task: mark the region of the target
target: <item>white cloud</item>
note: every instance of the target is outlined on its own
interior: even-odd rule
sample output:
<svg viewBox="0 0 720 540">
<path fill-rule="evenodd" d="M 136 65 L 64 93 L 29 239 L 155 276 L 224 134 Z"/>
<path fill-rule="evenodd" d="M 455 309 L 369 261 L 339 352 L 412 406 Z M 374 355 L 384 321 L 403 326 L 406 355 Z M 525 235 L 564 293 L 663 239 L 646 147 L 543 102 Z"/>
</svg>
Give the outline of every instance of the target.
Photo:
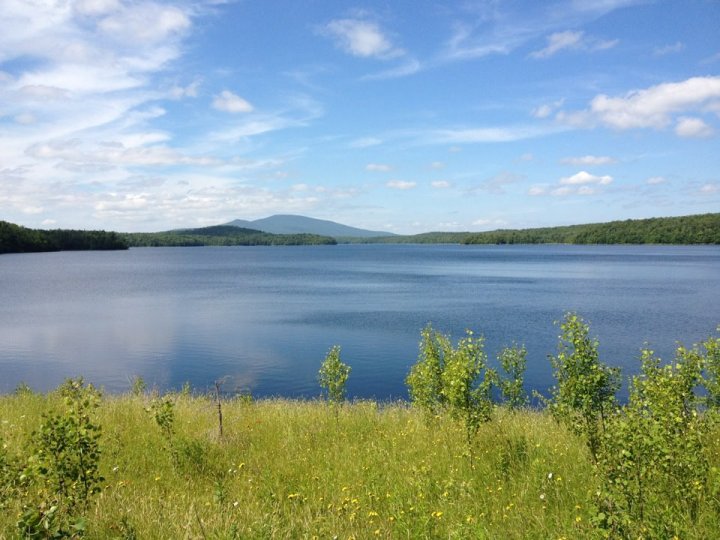
<svg viewBox="0 0 720 540">
<path fill-rule="evenodd" d="M 572 195 L 588 196 L 597 195 L 603 192 L 603 187 L 613 183 L 613 178 L 607 175 L 601 176 L 593 175 L 585 171 L 580 171 L 574 175 L 561 178 L 558 183 L 554 185 L 542 184 L 537 184 L 533 186 L 528 190 L 527 194 L 531 196 L 542 196 L 549 195 L 559 197 L 574 196 Z"/>
<path fill-rule="evenodd" d="M 444 168 L 445 167 L 445 163 L 439 161 L 435 161 L 430 164 L 430 168 L 435 170 L 439 170 Z"/>
<path fill-rule="evenodd" d="M 714 134 L 714 130 L 700 118 L 686 117 L 679 117 L 675 128 L 675 132 L 678 136 L 686 138 L 705 138 L 710 137 Z"/>
<path fill-rule="evenodd" d="M 394 189 L 403 190 L 407 190 L 412 189 L 416 187 L 416 182 L 399 180 L 391 180 L 386 183 L 387 187 Z"/>
<path fill-rule="evenodd" d="M 707 183 L 702 186 L 699 190 L 701 194 L 708 195 L 720 193 L 720 183 L 716 182 L 712 183 Z"/>
<path fill-rule="evenodd" d="M 547 44 L 545 48 L 531 53 L 530 57 L 538 59 L 548 58 L 554 55 L 558 52 L 564 49 L 576 49 L 581 46 L 584 34 L 582 31 L 566 31 L 551 34 L 547 39 Z"/>
<path fill-rule="evenodd" d="M 365 167 L 367 171 L 374 172 L 388 172 L 392 170 L 392 166 L 385 164 L 372 163 L 368 163 Z"/>
<path fill-rule="evenodd" d="M 253 106 L 246 100 L 230 91 L 224 90 L 218 95 L 214 96 L 212 107 L 223 112 L 236 113 L 246 113 L 254 110 Z"/>
<path fill-rule="evenodd" d="M 559 182 L 562 185 L 571 185 L 594 184 L 607 185 L 613 182 L 613 178 L 607 175 L 601 176 L 593 175 L 585 171 L 580 171 L 573 176 L 561 178 Z"/>
<path fill-rule="evenodd" d="M 326 32 L 334 37 L 338 47 L 355 56 L 362 57 L 392 58 L 404 54 L 401 50 L 395 48 L 376 23 L 361 19 L 338 19 L 327 24 L 325 28 Z"/>
<path fill-rule="evenodd" d="M 616 163 L 617 160 L 608 156 L 601 156 L 586 155 L 586 156 L 563 158 L 560 163 L 577 166 L 593 166 L 606 165 Z"/>
<path fill-rule="evenodd" d="M 448 181 L 444 180 L 436 180 L 438 181 L 433 181 L 431 182 L 431 186 L 436 189 L 446 189 L 450 188 L 452 184 Z"/>
<path fill-rule="evenodd" d="M 602 94 L 592 99 L 589 110 L 572 113 L 559 113 L 558 120 L 579 127 L 592 127 L 598 123 L 619 130 L 642 128 L 664 129 L 671 123 L 674 114 L 698 110 L 703 108 L 716 106 L 720 101 L 720 77 L 693 77 L 684 81 L 672 83 L 664 83 L 644 89 L 632 91 L 621 97 L 612 97 Z"/>
<path fill-rule="evenodd" d="M 659 185 L 667 183 L 667 179 L 661 176 L 652 176 L 654 177 L 647 178 L 645 182 L 648 185 Z"/>
</svg>

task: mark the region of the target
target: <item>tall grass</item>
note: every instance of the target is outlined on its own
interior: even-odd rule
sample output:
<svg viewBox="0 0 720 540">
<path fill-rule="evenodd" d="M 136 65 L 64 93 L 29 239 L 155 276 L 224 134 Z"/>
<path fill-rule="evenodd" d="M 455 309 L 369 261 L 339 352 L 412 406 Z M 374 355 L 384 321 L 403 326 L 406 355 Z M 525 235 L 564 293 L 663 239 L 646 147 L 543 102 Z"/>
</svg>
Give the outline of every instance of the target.
<svg viewBox="0 0 720 540">
<path fill-rule="evenodd" d="M 94 538 L 572 538 L 593 536 L 594 495 L 599 486 L 585 443 L 541 411 L 523 410 L 513 413 L 498 407 L 491 422 L 480 425 L 473 443 L 474 459 L 470 462 L 463 427 L 445 416 L 430 418 L 403 403 L 380 405 L 370 401 L 342 405 L 336 421 L 334 409 L 320 401 L 234 400 L 223 402 L 225 436 L 218 438 L 216 407 L 211 398 L 174 395 L 175 432 L 170 443 L 147 410 L 149 397 L 125 395 L 104 398 L 94 418 L 102 427 L 102 490 L 88 509 L 86 537 Z M 7 455 L 21 455 L 45 411 L 61 408 L 57 395 L 24 394 L 0 397 L 0 436 Z M 712 504 L 706 504 L 689 538 L 716 538 L 720 529 Z M 21 500 L 6 500 L 0 516 L 0 536 L 15 538 Z M 720 430 L 712 436 L 713 447 L 717 450 Z M 720 459 L 715 451 L 713 466 L 720 467 Z"/>
</svg>

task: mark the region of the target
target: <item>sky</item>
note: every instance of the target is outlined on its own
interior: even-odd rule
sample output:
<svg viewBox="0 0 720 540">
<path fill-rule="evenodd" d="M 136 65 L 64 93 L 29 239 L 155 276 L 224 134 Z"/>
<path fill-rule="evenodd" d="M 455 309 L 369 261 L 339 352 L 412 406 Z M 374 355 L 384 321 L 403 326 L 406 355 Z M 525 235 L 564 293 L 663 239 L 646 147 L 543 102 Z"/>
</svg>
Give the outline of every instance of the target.
<svg viewBox="0 0 720 540">
<path fill-rule="evenodd" d="M 466 0 L 460 1 L 226 0 L 0 0 L 0 219 L 30 227 L 100 229 L 131 232 L 205 226 L 278 214 L 300 214 L 369 229 L 408 234 L 431 231 L 473 231 L 547 226 L 720 212 L 720 3 L 716 0 Z"/>
</svg>

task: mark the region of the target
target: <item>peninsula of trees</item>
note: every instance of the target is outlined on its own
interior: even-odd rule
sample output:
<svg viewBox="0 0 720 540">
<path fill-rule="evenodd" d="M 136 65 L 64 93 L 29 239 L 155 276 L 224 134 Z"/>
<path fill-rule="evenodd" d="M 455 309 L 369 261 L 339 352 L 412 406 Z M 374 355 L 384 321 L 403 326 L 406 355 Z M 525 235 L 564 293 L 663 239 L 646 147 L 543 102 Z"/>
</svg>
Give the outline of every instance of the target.
<svg viewBox="0 0 720 540">
<path fill-rule="evenodd" d="M 58 229 L 54 230 L 48 230 L 30 229 L 0 220 L 0 253 L 22 253 L 73 250 L 122 250 L 128 248 L 128 244 L 118 233 L 101 231 L 67 230 Z"/>
</svg>

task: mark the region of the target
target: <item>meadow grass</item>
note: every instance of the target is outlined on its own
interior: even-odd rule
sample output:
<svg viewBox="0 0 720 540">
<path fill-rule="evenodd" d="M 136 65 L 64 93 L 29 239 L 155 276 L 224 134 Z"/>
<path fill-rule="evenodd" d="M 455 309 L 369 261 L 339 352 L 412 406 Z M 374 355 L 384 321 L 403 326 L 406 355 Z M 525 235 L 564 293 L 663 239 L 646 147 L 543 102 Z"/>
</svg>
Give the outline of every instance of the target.
<svg viewBox="0 0 720 540">
<path fill-rule="evenodd" d="M 381 404 L 363 401 L 340 405 L 337 416 L 333 407 L 321 401 L 231 399 L 223 401 L 224 437 L 218 435 L 216 404 L 211 398 L 174 394 L 174 434 L 167 438 L 148 410 L 152 398 L 147 395 L 105 396 L 92 416 L 101 427 L 101 456 L 102 491 L 92 499 L 86 513 L 88 538 L 409 538 L 586 538 L 598 535 L 590 522 L 595 514 L 593 503 L 599 484 L 586 444 L 545 412 L 525 409 L 513 413 L 497 406 L 490 422 L 481 424 L 469 453 L 463 426 L 444 415 L 431 418 L 404 402 Z M 44 412 L 62 409 L 56 393 L 0 396 L 0 441 L 8 456 L 23 456 Z M 704 505 L 689 537 L 698 538 L 718 537 L 717 505 Z M 8 500 L 0 511 L 0 537 L 15 538 L 22 500 Z M 707 440 L 712 468 L 720 466 L 718 429 Z"/>
</svg>

